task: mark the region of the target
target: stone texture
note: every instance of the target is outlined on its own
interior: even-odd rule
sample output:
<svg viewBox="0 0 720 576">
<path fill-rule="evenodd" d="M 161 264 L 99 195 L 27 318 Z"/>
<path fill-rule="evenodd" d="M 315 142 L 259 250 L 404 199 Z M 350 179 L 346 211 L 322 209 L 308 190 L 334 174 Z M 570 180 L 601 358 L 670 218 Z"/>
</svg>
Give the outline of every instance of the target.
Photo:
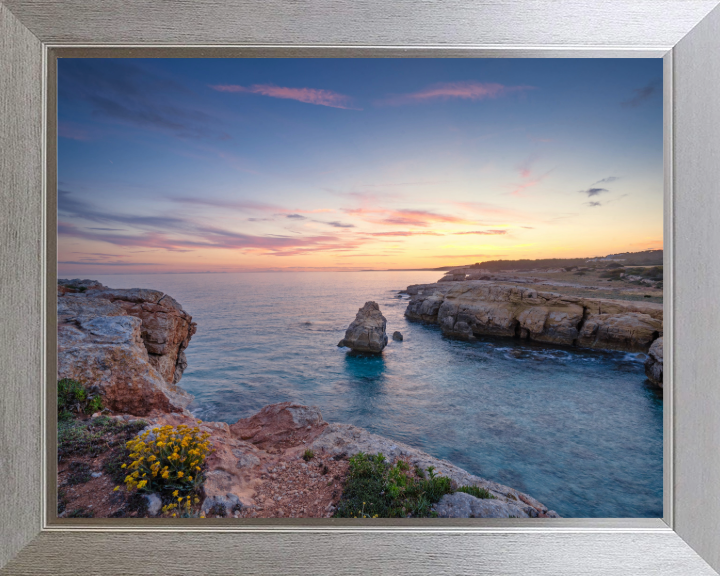
<svg viewBox="0 0 720 576">
<path fill-rule="evenodd" d="M 663 305 L 655 303 L 574 297 L 517 286 L 511 286 L 482 281 L 465 281 L 448 284 L 422 285 L 416 289 L 406 309 L 405 316 L 410 319 L 439 324 L 444 335 L 470 340 L 479 335 L 526 338 L 534 341 L 591 348 L 640 352 L 647 352 L 651 344 L 662 332 Z"/>
<path fill-rule="evenodd" d="M 654 341 L 648 352 L 648 357 L 645 362 L 645 373 L 650 381 L 660 387 L 663 387 L 663 338 L 661 337 Z"/>
<path fill-rule="evenodd" d="M 392 336 L 393 340 L 396 341 L 403 341 L 403 336 L 401 332 L 397 331 L 395 331 Z"/>
<path fill-rule="evenodd" d="M 506 518 L 513 517 L 520 518 L 539 517 L 537 510 L 520 502 L 519 505 L 513 502 L 502 501 L 493 499 L 480 499 L 463 492 L 457 492 L 452 494 L 445 494 L 433 508 L 440 518 Z"/>
<path fill-rule="evenodd" d="M 157 516 L 161 512 L 162 506 L 162 501 L 159 495 L 155 493 L 144 495 L 147 503 L 148 513 L 151 516 Z"/>
<path fill-rule="evenodd" d="M 160 292 L 149 290 L 110 290 L 93 280 L 60 280 L 58 294 L 58 378 L 72 378 L 90 386 L 96 386 L 102 395 L 105 406 L 114 411 L 143 417 L 154 412 L 182 412 L 193 398 L 175 384 L 180 378 L 177 368 L 178 360 L 185 362 L 183 351 L 195 330 L 195 325 L 177 302 Z"/>
<path fill-rule="evenodd" d="M 350 325 L 346 331 L 345 338 L 338 343 L 338 346 L 345 346 L 357 352 L 376 353 L 380 353 L 387 344 L 388 338 L 386 332 L 386 320 L 380 311 L 379 305 L 372 301 L 366 303 L 358 312 L 355 319 Z"/>
<path fill-rule="evenodd" d="M 239 420 L 229 427 L 231 434 L 237 438 L 251 443 L 261 448 L 269 446 L 285 446 L 305 440 L 313 440 L 326 425 L 317 407 L 309 407 L 286 402 L 266 406 L 259 412 L 251 417 Z"/>
<path fill-rule="evenodd" d="M 86 314 L 97 316 L 114 316 L 123 314 L 136 317 L 141 320 L 141 337 L 149 356 L 150 363 L 158 370 L 165 381 L 171 384 L 178 384 L 187 363 L 184 352 L 196 330 L 196 325 L 178 302 L 171 297 L 159 291 L 146 289 L 110 289 L 95 281 L 89 280 L 58 280 L 58 317 Z"/>
</svg>

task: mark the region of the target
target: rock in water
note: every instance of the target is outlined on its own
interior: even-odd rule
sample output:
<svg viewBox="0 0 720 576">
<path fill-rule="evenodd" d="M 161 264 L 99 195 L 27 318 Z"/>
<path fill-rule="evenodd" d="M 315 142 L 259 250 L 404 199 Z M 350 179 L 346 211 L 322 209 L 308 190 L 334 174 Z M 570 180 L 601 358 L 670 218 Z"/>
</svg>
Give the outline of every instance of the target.
<svg viewBox="0 0 720 576">
<path fill-rule="evenodd" d="M 663 387 L 663 338 L 660 337 L 654 341 L 648 352 L 648 357 L 645 362 L 645 372 L 649 380 L 661 388 Z"/>
<path fill-rule="evenodd" d="M 393 340 L 398 341 L 403 341 L 403 336 L 400 331 L 395 331 L 392 336 Z"/>
<path fill-rule="evenodd" d="M 387 344 L 388 340 L 386 333 L 386 319 L 380 311 L 379 306 L 376 302 L 371 301 L 366 303 L 358 312 L 355 319 L 350 325 L 346 331 L 345 338 L 338 343 L 338 346 L 344 346 L 358 352 L 380 353 Z"/>
</svg>

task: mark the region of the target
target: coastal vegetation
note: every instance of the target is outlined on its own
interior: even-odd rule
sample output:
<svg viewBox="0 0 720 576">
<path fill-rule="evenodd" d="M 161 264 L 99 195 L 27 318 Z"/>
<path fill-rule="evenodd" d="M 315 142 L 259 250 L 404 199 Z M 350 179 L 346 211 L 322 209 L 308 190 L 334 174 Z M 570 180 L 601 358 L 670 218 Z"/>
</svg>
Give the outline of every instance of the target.
<svg viewBox="0 0 720 576">
<path fill-rule="evenodd" d="M 341 500 L 334 516 L 349 518 L 393 518 L 412 517 L 417 518 L 438 517 L 432 508 L 445 495 L 460 491 L 482 499 L 494 499 L 490 492 L 476 486 L 463 486 L 455 489 L 450 478 L 437 474 L 433 465 L 423 469 L 416 466 L 413 470 L 406 461 L 399 459 L 391 465 L 382 453 L 374 455 L 360 452 L 350 458 L 348 474 L 345 483 Z"/>
<path fill-rule="evenodd" d="M 59 420 L 68 420 L 72 418 L 73 414 L 84 413 L 88 414 L 102 410 L 103 406 L 102 399 L 96 390 L 89 390 L 76 380 L 68 378 L 64 378 L 58 381 L 57 400 Z"/>
</svg>

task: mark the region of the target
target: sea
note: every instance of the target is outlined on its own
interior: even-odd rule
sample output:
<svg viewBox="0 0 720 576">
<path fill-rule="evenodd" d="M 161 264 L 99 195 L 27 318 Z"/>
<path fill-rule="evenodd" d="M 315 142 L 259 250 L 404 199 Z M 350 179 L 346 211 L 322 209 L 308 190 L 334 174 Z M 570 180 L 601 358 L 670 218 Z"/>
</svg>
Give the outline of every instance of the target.
<svg viewBox="0 0 720 576">
<path fill-rule="evenodd" d="M 409 285 L 436 282 L 443 273 L 422 271 L 382 272 L 294 272 L 104 275 L 94 278 L 112 288 L 148 287 L 172 295 L 197 322 L 197 332 L 186 351 L 188 366 L 179 385 L 196 397 L 190 409 L 200 419 L 232 423 L 255 413 L 267 404 L 289 401 L 319 407 L 326 421 L 352 424 L 419 449 L 480 476 L 525 492 L 565 517 L 662 517 L 663 435 L 662 392 L 645 379 L 642 354 L 586 350 L 492 337 L 466 342 L 445 338 L 437 326 L 408 321 L 403 315 L 409 298 L 398 293 Z M 387 321 L 387 332 L 401 331 L 403 342 L 391 340 L 380 356 L 355 355 L 337 345 L 360 307 L 368 300 L 377 302 Z"/>
</svg>

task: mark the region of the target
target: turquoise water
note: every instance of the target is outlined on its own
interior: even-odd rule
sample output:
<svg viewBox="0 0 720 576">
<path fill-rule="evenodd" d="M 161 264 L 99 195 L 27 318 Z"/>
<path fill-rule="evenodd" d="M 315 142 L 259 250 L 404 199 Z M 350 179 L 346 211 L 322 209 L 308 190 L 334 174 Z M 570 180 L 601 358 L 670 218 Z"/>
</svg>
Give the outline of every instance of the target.
<svg viewBox="0 0 720 576">
<path fill-rule="evenodd" d="M 448 460 L 473 473 L 527 492 L 565 517 L 662 517 L 662 393 L 645 380 L 642 362 L 634 355 L 533 345 L 509 339 L 490 339 L 469 343 L 445 339 L 437 327 L 407 321 L 403 315 L 408 300 L 396 293 L 410 284 L 437 281 L 439 272 L 356 272 L 350 273 L 292 273 L 117 275 L 96 277 L 105 285 L 116 288 L 145 287 L 167 292 L 179 301 L 199 325 L 187 351 L 189 365 L 180 384 L 196 397 L 191 409 L 200 419 L 232 422 L 255 413 L 266 404 L 287 401 L 319 406 L 326 420 L 354 424 Z M 336 345 L 359 308 L 368 300 L 376 300 L 388 321 L 388 333 L 398 330 L 404 334 L 404 342 L 391 341 L 381 357 L 352 356 Z"/>
</svg>

